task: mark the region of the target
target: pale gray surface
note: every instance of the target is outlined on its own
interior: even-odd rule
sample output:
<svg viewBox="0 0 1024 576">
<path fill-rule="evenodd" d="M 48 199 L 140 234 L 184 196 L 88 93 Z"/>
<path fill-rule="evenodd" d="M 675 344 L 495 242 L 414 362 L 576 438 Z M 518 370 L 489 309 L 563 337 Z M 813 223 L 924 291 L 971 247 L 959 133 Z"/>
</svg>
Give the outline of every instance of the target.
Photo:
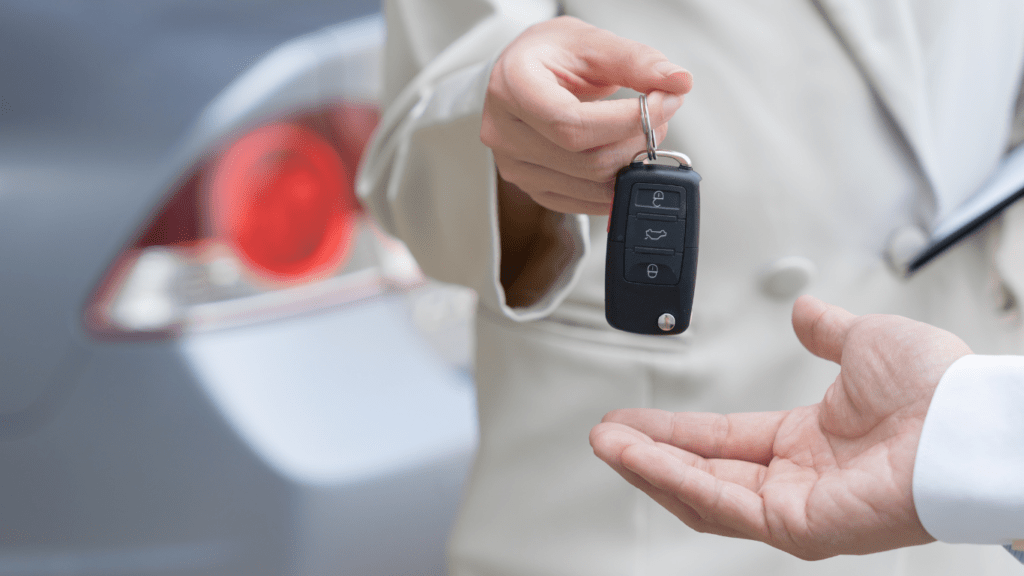
<svg viewBox="0 0 1024 576">
<path fill-rule="evenodd" d="M 415 329 L 401 295 L 359 306 L 180 339 L 101 343 L 83 330 L 82 313 L 98 280 L 160 202 L 193 153 L 184 143 L 208 103 L 269 50 L 296 37 L 377 9 L 377 2 L 146 0 L 42 1 L 0 1 L 0 460 L 0 575 L 58 574 L 111 575 L 441 574 L 444 542 L 476 442 L 473 393 L 467 372 L 437 359 Z M 272 401 L 246 413 L 246 426 L 239 426 L 237 401 L 248 400 L 245 367 Z M 375 425 L 386 432 L 370 447 L 360 431 Z M 413 428 L 403 429 L 395 413 L 411 417 Z M 346 454 L 376 455 L 377 460 L 347 459 Z M 330 402 L 344 402 L 333 419 Z M 235 396 L 212 392 L 233 388 Z"/>
</svg>

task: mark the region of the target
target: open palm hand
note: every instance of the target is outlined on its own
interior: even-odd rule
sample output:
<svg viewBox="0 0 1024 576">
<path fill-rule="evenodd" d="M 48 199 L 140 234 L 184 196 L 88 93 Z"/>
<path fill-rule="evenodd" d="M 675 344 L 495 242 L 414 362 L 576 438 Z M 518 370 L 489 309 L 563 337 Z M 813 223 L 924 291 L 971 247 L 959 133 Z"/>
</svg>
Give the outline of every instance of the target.
<svg viewBox="0 0 1024 576">
<path fill-rule="evenodd" d="M 935 387 L 944 372 L 955 360 L 972 352 L 958 337 L 937 328 L 898 316 L 878 315 L 858 316 L 805 296 L 794 305 L 793 322 L 798 338 L 812 353 L 841 365 L 840 373 L 820 404 L 780 412 L 736 414 L 676 413 L 647 409 L 611 411 L 591 433 L 591 443 L 597 455 L 688 525 L 701 532 L 759 540 L 807 560 L 842 554 L 862 554 L 933 541 L 918 519 L 912 497 L 913 467 L 923 422 Z"/>
</svg>

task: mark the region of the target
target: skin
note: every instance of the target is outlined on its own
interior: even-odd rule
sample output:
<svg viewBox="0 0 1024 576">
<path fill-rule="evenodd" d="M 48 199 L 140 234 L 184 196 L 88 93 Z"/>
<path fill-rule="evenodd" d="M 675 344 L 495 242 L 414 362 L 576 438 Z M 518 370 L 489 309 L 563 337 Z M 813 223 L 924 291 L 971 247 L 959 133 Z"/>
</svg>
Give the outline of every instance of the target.
<svg viewBox="0 0 1024 576">
<path fill-rule="evenodd" d="M 646 408 L 611 411 L 591 432 L 590 439 L 596 455 L 696 531 L 759 540 L 803 559 L 819 559 L 842 554 L 864 554 L 934 541 L 920 523 L 912 498 L 913 466 L 922 427 L 935 387 L 950 364 L 972 351 L 954 334 L 906 318 L 888 315 L 858 316 L 805 295 L 793 307 L 793 327 L 800 341 L 811 353 L 840 365 L 840 373 L 819 404 L 778 412 L 730 414 L 674 413 Z"/>
<path fill-rule="evenodd" d="M 492 149 L 499 177 L 499 223 L 502 239 L 502 281 L 511 305 L 528 305 L 558 264 L 548 260 L 556 244 L 557 226 L 562 213 L 608 215 L 616 172 L 646 147 L 636 99 L 603 100 L 624 86 L 648 95 L 648 106 L 658 142 L 667 135 L 667 122 L 682 104 L 682 96 L 692 88 L 692 75 L 654 49 L 569 17 L 560 17 L 529 27 L 502 52 L 492 71 L 485 98 L 480 139 Z"/>
</svg>

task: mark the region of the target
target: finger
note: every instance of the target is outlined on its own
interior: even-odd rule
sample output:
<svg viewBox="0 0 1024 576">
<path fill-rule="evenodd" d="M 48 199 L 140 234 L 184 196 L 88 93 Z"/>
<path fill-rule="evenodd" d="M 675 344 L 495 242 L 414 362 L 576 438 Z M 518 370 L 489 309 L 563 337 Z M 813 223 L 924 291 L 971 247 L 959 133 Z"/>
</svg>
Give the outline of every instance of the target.
<svg viewBox="0 0 1024 576">
<path fill-rule="evenodd" d="M 621 461 L 624 467 L 638 475 L 657 489 L 671 494 L 698 513 L 704 521 L 733 530 L 750 538 L 765 541 L 769 536 L 766 515 L 762 498 L 752 491 L 733 483 L 720 480 L 704 471 L 681 463 L 658 445 L 644 444 L 635 444 L 624 449 L 621 456 Z"/>
<path fill-rule="evenodd" d="M 699 469 L 721 480 L 735 484 L 755 492 L 761 489 L 767 470 L 767 466 L 749 461 L 718 458 L 705 458 L 669 444 L 657 443 L 661 449 L 678 459 L 680 463 Z"/>
<path fill-rule="evenodd" d="M 640 476 L 625 468 L 624 468 L 618 472 L 631 484 L 645 493 L 652 499 L 679 519 L 690 528 L 702 533 L 707 533 L 734 538 L 753 539 L 748 535 L 702 517 L 697 511 L 669 492 L 655 487 Z"/>
<path fill-rule="evenodd" d="M 818 357 L 837 363 L 841 363 L 843 348 L 849 331 L 857 316 L 837 306 L 832 305 L 807 295 L 799 297 L 793 306 L 792 321 L 795 333 L 806 349 Z"/>
<path fill-rule="evenodd" d="M 646 140 L 640 129 L 626 139 L 580 152 L 573 152 L 559 146 L 545 137 L 528 124 L 510 115 L 495 110 L 485 117 L 481 133 L 481 141 L 493 150 L 496 156 L 501 155 L 551 169 L 571 176 L 597 182 L 610 182 L 621 168 L 629 164 L 638 153 L 645 150 Z M 655 129 L 656 141 L 663 141 L 668 131 L 668 124 L 662 124 Z"/>
<path fill-rule="evenodd" d="M 618 36 L 611 32 L 567 17 L 564 21 L 568 26 L 568 35 L 566 39 L 573 48 L 573 58 L 567 71 L 572 75 L 561 76 L 562 81 L 568 84 L 577 78 L 593 85 L 613 85 L 624 86 L 646 94 L 657 89 L 685 95 L 692 87 L 692 75 L 681 66 L 671 63 L 666 56 L 659 51 L 642 43 Z M 563 21 L 556 21 L 553 25 L 561 25 Z"/>
<path fill-rule="evenodd" d="M 655 49 L 569 17 L 561 17 L 531 27 L 502 54 L 492 71 L 485 106 L 504 108 L 565 149 L 580 151 L 620 140 L 639 126 L 639 107 L 637 101 L 592 101 L 596 96 L 610 93 L 612 87 L 624 86 L 649 95 L 648 103 L 653 126 L 665 123 L 681 103 L 681 96 L 692 88 L 692 75 Z"/>
<path fill-rule="evenodd" d="M 694 530 L 732 537 L 747 537 L 734 530 L 707 522 L 692 508 L 668 492 L 655 487 L 643 478 L 622 465 L 621 454 L 627 448 L 635 444 L 643 444 L 654 445 L 652 440 L 634 429 L 616 423 L 603 423 L 594 427 L 591 432 L 590 441 L 596 455 L 607 463 L 628 482 L 641 490 Z"/>
<path fill-rule="evenodd" d="M 788 411 L 753 413 L 740 413 L 727 415 L 683 412 L 677 413 L 653 409 L 620 409 L 608 413 L 602 421 L 617 422 L 634 428 L 657 441 L 672 445 L 706 458 L 719 458 L 745 461 L 767 465 L 773 457 L 774 439 Z"/>
<path fill-rule="evenodd" d="M 643 134 L 639 101 L 634 98 L 581 102 L 564 90 L 555 89 L 545 94 L 535 94 L 533 98 L 523 100 L 509 111 L 560 147 L 573 152 L 579 152 L 629 139 Z M 665 125 L 682 103 L 681 96 L 657 92 L 648 95 L 648 107 L 652 126 Z"/>
<path fill-rule="evenodd" d="M 743 460 L 720 458 L 705 458 L 681 448 L 657 440 L 661 449 L 675 457 L 682 464 L 693 467 L 708 473 L 719 479 L 739 485 L 753 491 L 760 489 L 767 470 L 766 465 Z M 592 447 L 596 441 L 602 441 L 600 457 L 604 454 L 617 458 L 626 445 L 641 443 L 654 444 L 656 440 L 633 427 L 616 422 L 606 422 L 595 427 L 591 434 L 604 434 L 605 438 L 592 438 Z M 599 448 L 595 445 L 595 454 Z"/>
<path fill-rule="evenodd" d="M 609 183 L 597 183 L 572 177 L 538 166 L 532 165 L 495 154 L 495 160 L 500 177 L 518 188 L 534 202 L 549 210 L 561 213 L 574 214 L 607 215 L 613 194 L 613 185 Z"/>
<path fill-rule="evenodd" d="M 615 469 L 621 468 L 620 456 L 624 449 L 635 444 L 654 444 L 653 440 L 641 432 L 633 428 L 617 423 L 601 423 L 592 428 L 589 438 L 590 443 L 596 455 Z"/>
<path fill-rule="evenodd" d="M 664 443 L 656 443 L 660 449 L 676 459 L 680 464 L 693 467 L 724 481 L 736 484 L 754 492 L 760 490 L 767 468 L 761 465 L 743 461 L 718 459 L 709 460 Z M 656 442 L 646 435 L 630 427 L 617 423 L 603 423 L 594 427 L 591 432 L 590 441 L 596 455 L 621 473 L 625 469 L 621 461 L 621 455 L 626 448 L 635 445 L 655 445 Z"/>
<path fill-rule="evenodd" d="M 533 200 L 545 208 L 557 212 L 567 214 L 585 214 L 595 216 L 601 216 L 609 214 L 609 203 L 602 203 L 588 202 L 550 191 L 545 191 L 531 196 Z"/>
<path fill-rule="evenodd" d="M 514 184 L 532 197 L 545 192 L 552 192 L 585 202 L 602 204 L 606 210 L 613 197 L 613 185 L 611 181 L 597 182 L 565 174 L 546 167 L 519 160 L 496 152 L 494 156 L 499 173 L 503 179 Z"/>
</svg>

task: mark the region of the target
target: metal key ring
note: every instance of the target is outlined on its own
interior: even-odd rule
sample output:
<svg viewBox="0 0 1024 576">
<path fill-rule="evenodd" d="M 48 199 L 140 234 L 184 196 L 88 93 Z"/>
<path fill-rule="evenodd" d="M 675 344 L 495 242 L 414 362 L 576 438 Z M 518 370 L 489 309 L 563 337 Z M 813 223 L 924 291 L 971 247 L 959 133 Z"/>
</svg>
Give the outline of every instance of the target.
<svg viewBox="0 0 1024 576">
<path fill-rule="evenodd" d="M 678 152 L 666 150 L 659 150 L 658 155 L 669 158 L 677 161 L 681 165 L 692 169 L 692 164 L 689 157 L 685 154 Z M 642 151 L 636 154 L 632 161 L 634 163 L 642 160 L 646 153 Z M 652 161 L 649 152 L 646 152 L 647 158 L 644 162 Z"/>
<path fill-rule="evenodd" d="M 646 94 L 640 94 L 639 98 L 640 104 L 641 118 L 642 128 L 646 139 L 647 155 L 649 160 L 653 161 L 657 159 L 657 145 L 654 131 L 651 125 Z"/>
</svg>

